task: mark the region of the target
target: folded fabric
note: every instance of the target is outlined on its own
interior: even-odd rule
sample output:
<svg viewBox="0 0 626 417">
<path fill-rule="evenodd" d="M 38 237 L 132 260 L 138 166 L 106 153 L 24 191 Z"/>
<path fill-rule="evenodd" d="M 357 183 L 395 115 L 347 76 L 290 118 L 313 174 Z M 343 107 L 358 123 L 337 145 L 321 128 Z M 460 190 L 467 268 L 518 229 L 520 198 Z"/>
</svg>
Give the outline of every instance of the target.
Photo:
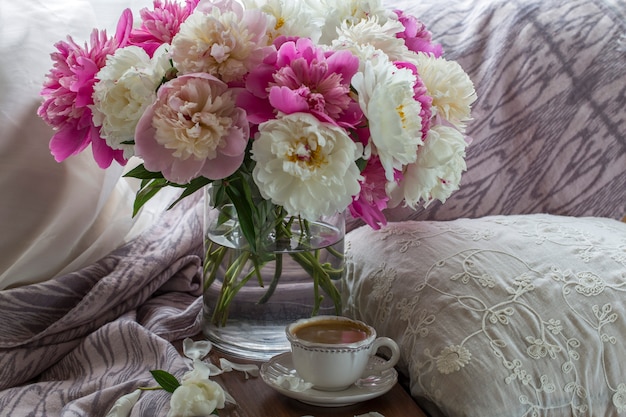
<svg viewBox="0 0 626 417">
<path fill-rule="evenodd" d="M 0 292 L 0 416 L 26 415 L 34 410 L 44 410 L 40 414 L 57 415 L 71 411 L 72 415 L 91 416 L 104 415 L 119 397 L 141 386 L 155 385 L 148 370 L 163 369 L 178 375 L 187 369 L 171 342 L 200 333 L 201 295 L 202 291 L 200 267 L 202 251 L 202 199 L 191 197 L 164 214 L 159 222 L 128 244 L 119 248 L 98 262 L 83 269 L 48 281 Z M 143 395 L 137 408 L 157 417 L 170 398 L 157 393 Z"/>
</svg>

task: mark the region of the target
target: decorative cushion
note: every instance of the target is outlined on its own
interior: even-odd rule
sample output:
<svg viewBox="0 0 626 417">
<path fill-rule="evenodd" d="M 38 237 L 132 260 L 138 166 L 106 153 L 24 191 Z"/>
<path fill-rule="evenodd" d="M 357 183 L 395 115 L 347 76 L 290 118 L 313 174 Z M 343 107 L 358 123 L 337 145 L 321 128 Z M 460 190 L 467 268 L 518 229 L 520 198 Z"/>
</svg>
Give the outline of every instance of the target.
<svg viewBox="0 0 626 417">
<path fill-rule="evenodd" d="M 390 224 L 377 232 L 363 226 L 347 234 L 348 274 L 346 285 L 346 314 L 372 324 L 380 334 L 391 337 L 399 343 L 402 353 L 399 369 L 409 378 L 411 394 L 432 417 L 443 416 L 614 416 L 626 410 L 626 223 L 606 218 L 581 218 L 536 214 L 444 221 L 409 221 Z"/>
</svg>

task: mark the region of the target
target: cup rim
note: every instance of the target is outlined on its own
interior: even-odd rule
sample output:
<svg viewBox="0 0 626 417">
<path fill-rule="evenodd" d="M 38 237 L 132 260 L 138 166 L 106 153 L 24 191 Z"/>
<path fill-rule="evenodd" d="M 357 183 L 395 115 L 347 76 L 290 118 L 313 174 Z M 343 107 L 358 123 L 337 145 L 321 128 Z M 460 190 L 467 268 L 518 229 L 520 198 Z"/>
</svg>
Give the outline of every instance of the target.
<svg viewBox="0 0 626 417">
<path fill-rule="evenodd" d="M 362 321 L 345 316 L 323 315 L 322 315 L 299 319 L 287 325 L 285 331 L 288 341 L 293 344 L 297 344 L 311 348 L 317 347 L 336 350 L 339 349 L 356 349 L 373 343 L 377 336 L 376 331 L 373 327 Z M 323 321 L 328 321 L 326 320 L 348 321 L 367 328 L 369 334 L 367 338 L 356 342 L 342 343 L 329 343 L 313 342 L 299 338 L 292 332 L 293 328 L 308 322 Z"/>
</svg>

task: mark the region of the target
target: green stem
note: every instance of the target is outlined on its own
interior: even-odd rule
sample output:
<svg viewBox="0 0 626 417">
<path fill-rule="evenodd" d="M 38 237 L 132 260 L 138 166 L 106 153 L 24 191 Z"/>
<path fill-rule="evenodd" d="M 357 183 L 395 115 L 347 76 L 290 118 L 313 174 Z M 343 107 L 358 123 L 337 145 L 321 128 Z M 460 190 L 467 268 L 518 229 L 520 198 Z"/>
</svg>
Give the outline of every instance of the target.
<svg viewBox="0 0 626 417">
<path fill-rule="evenodd" d="M 282 273 L 283 258 L 283 254 L 277 253 L 275 259 L 275 268 L 273 278 L 267 290 L 263 296 L 258 302 L 260 304 L 266 303 L 273 294 L 277 286 Z"/>
<path fill-rule="evenodd" d="M 229 266 L 225 273 L 218 299 L 212 315 L 212 321 L 214 324 L 221 323 L 225 325 L 228 315 L 228 307 L 232 299 L 238 290 L 234 285 L 241 273 L 250 255 L 250 251 L 243 251 Z M 215 268 L 219 268 L 218 264 Z"/>
<path fill-rule="evenodd" d="M 344 255 L 331 246 L 321 249 L 306 251 L 310 246 L 308 240 L 311 235 L 311 226 L 308 221 L 297 216 L 288 216 L 282 207 L 274 207 L 273 215 L 268 215 L 271 211 L 261 206 L 255 208 L 251 214 L 260 216 L 264 219 L 254 219 L 254 225 L 266 224 L 254 233 L 243 233 L 248 241 L 252 235 L 260 237 L 258 241 L 247 249 L 236 252 L 237 256 L 230 259 L 231 250 L 207 239 L 206 263 L 204 267 L 205 280 L 204 287 L 206 291 L 220 276 L 220 272 L 226 267 L 216 303 L 213 309 L 211 320 L 214 325 L 225 326 L 228 319 L 230 304 L 239 291 L 256 275 L 260 288 L 265 286 L 261 271 L 268 262 L 274 262 L 274 271 L 272 279 L 263 295 L 257 303 L 262 304 L 268 302 L 277 289 L 283 271 L 284 254 L 280 252 L 282 245 L 291 248 L 291 241 L 294 237 L 294 226 L 298 231 L 298 249 L 306 249 L 301 252 L 287 252 L 313 280 L 314 304 L 312 315 L 318 314 L 326 294 L 331 298 L 337 314 L 341 314 L 341 295 L 333 281 L 339 280 L 343 274 L 343 268 L 335 268 L 331 262 L 321 262 L 321 255 L 325 249 L 331 257 L 343 261 Z M 272 230 L 274 232 L 277 244 L 276 248 L 265 248 L 263 237 Z M 240 198 L 245 194 L 244 190 L 239 191 L 231 187 L 229 198 L 236 197 Z M 252 222 L 248 222 L 248 227 L 253 227 Z M 243 230 L 244 225 L 239 223 Z"/>
<path fill-rule="evenodd" d="M 257 273 L 255 270 L 253 270 L 246 274 L 244 278 L 239 281 L 237 285 L 233 287 L 228 299 L 227 302 L 230 303 L 239 290 L 244 286 L 245 286 L 251 277 Z"/>
<path fill-rule="evenodd" d="M 332 300 L 335 307 L 336 314 L 341 314 L 341 296 L 335 285 L 333 283 L 328 272 L 319 261 L 319 258 L 310 252 L 299 252 L 297 253 L 290 254 L 294 260 L 304 268 L 312 277 L 314 281 L 315 299 L 314 311 L 317 312 L 319 310 L 323 297 L 320 297 L 317 291 L 318 284 L 324 291 Z M 319 255 L 319 251 L 315 252 Z"/>
<path fill-rule="evenodd" d="M 217 249 L 213 253 L 211 250 L 213 246 L 213 242 L 208 241 L 210 242 L 208 246 L 209 246 L 205 260 L 205 264 L 203 268 L 204 280 L 203 287 L 204 291 L 212 285 L 216 278 L 220 266 L 227 251 L 227 248 L 219 245 Z M 210 274 L 207 278 L 207 273 L 210 268 Z"/>
<path fill-rule="evenodd" d="M 345 256 L 344 253 L 340 252 L 337 250 L 332 246 L 329 246 L 325 248 L 328 252 L 336 258 L 340 259 L 344 259 Z M 343 270 L 339 270 L 340 273 L 344 271 Z"/>
</svg>

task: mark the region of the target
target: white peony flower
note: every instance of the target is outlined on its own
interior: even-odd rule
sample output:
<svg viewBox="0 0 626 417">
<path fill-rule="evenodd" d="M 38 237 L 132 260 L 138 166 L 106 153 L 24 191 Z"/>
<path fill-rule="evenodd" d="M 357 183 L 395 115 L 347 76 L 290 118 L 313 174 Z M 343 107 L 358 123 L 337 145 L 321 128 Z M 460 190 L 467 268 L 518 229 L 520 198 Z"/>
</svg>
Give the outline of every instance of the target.
<svg viewBox="0 0 626 417">
<path fill-rule="evenodd" d="M 321 36 L 321 28 L 324 24 L 325 20 L 323 16 L 319 16 L 311 6 L 304 1 L 282 0 L 242 0 L 247 9 L 259 9 L 273 18 L 273 22 L 268 22 L 268 31 L 269 37 L 272 41 L 281 35 L 293 37 L 304 37 L 309 38 L 316 44 Z"/>
<path fill-rule="evenodd" d="M 425 207 L 436 199 L 443 203 L 459 186 L 462 172 L 466 170 L 465 151 L 468 144 L 462 133 L 451 127 L 440 125 L 435 125 L 430 130 L 424 144 L 419 149 L 416 162 L 407 166 L 404 172 L 403 178 L 398 187 L 392 191 L 394 205 L 405 199 L 407 205 L 413 208 L 423 199 Z"/>
<path fill-rule="evenodd" d="M 172 58 L 177 69 L 183 74 L 202 72 L 206 72 L 226 82 L 239 81 L 253 68 L 261 64 L 268 50 L 267 25 L 267 16 L 259 10 L 233 11 L 222 11 L 217 7 L 213 7 L 209 12 L 197 11 L 191 14 L 181 26 L 179 31 L 172 40 Z"/>
<path fill-rule="evenodd" d="M 314 220 L 323 215 L 331 215 L 346 208 L 360 189 L 359 185 L 360 173 L 355 161 L 359 156 L 359 149 L 342 128 L 321 122 L 308 113 L 294 113 L 278 119 L 273 119 L 260 125 L 258 137 L 253 142 L 252 157 L 257 163 L 253 172 L 253 177 L 263 197 L 278 205 L 282 205 L 290 215 L 300 215 L 309 220 Z"/>
<path fill-rule="evenodd" d="M 418 52 L 415 56 L 415 63 L 421 78 L 429 94 L 433 99 L 433 117 L 441 117 L 463 132 L 467 122 L 471 120 L 471 105 L 477 98 L 473 84 L 468 75 L 456 61 L 451 61 Z"/>
<path fill-rule="evenodd" d="M 181 385 L 173 392 L 170 402 L 170 409 L 166 417 L 184 417 L 207 416 L 212 414 L 216 409 L 220 409 L 224 407 L 226 398 L 223 388 L 217 383 L 208 379 L 188 379 L 182 381 Z"/>
<path fill-rule="evenodd" d="M 359 57 L 363 56 L 361 50 L 366 47 L 371 47 L 379 50 L 386 54 L 391 61 L 396 61 L 413 52 L 408 49 L 403 40 L 394 36 L 398 33 L 404 31 L 404 27 L 401 22 L 394 20 L 388 20 L 382 25 L 376 17 L 370 17 L 359 22 L 353 25 L 343 23 L 337 31 L 337 39 L 333 40 L 332 45 L 334 50 L 349 49 Z"/>
<path fill-rule="evenodd" d="M 332 0 L 309 0 L 308 3 L 313 5 L 320 16 L 324 16 L 326 23 L 322 31 L 321 43 L 329 45 L 337 38 L 337 28 L 341 27 L 343 24 L 352 25 L 356 24 L 362 20 L 372 17 L 377 18 L 382 25 L 389 19 L 395 18 L 395 14 L 390 10 L 384 7 L 381 0 L 344 0 L 340 1 Z"/>
<path fill-rule="evenodd" d="M 94 85 L 92 117 L 95 126 L 101 126 L 100 134 L 111 148 L 124 151 L 124 156 L 127 160 L 134 155 L 134 147 L 131 143 L 134 139 L 135 128 L 144 111 L 155 100 L 157 88 L 168 70 L 168 61 L 165 46 L 158 48 L 152 60 L 143 49 L 137 46 L 128 46 L 119 49 L 112 55 L 108 56 L 106 65 L 99 71 L 96 77 L 99 81 Z"/>
<path fill-rule="evenodd" d="M 417 154 L 417 147 L 422 144 L 422 138 L 421 104 L 414 99 L 414 91 L 413 87 L 416 81 L 415 75 L 408 69 L 400 69 L 393 65 L 383 53 L 372 57 L 365 62 L 364 70 L 355 74 L 352 80 L 352 85 L 358 93 L 360 107 L 368 119 L 371 137 L 371 141 L 368 145 L 371 149 L 366 149 L 366 154 L 370 152 L 378 155 L 385 170 L 385 174 L 388 181 L 394 181 L 394 170 L 401 170 L 404 165 L 415 162 Z"/>
</svg>

